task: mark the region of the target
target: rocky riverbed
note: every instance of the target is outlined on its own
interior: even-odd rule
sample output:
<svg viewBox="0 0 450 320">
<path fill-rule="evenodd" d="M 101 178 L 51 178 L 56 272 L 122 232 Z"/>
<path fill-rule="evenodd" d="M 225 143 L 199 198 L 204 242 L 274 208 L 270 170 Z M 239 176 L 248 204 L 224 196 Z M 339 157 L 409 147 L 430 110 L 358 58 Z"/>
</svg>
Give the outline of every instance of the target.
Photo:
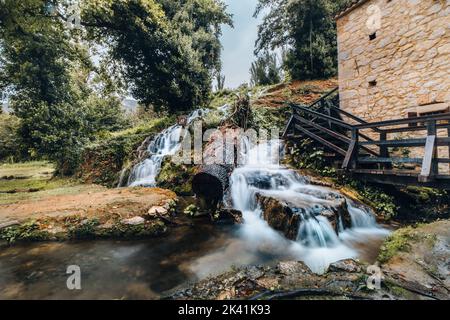
<svg viewBox="0 0 450 320">
<path fill-rule="evenodd" d="M 219 276 L 210 278 L 171 294 L 168 299 L 214 299 L 218 300 L 235 299 L 361 299 L 406 299 L 445 300 L 450 299 L 449 290 L 450 272 L 450 220 L 445 220 L 426 225 L 421 225 L 415 228 L 410 227 L 399 230 L 389 237 L 382 247 L 380 255 L 376 264 L 371 266 L 360 261 L 349 259 L 332 263 L 323 275 L 314 274 L 303 262 L 295 261 L 288 261 L 280 262 L 275 266 L 254 266 L 237 268 Z"/>
</svg>

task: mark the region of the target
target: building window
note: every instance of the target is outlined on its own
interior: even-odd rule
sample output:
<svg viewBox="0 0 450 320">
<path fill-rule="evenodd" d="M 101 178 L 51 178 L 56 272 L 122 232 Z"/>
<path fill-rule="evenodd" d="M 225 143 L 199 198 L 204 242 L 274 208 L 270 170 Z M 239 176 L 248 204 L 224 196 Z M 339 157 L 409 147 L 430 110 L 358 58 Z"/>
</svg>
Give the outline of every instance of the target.
<svg viewBox="0 0 450 320">
<path fill-rule="evenodd" d="M 371 41 L 377 38 L 376 32 L 373 33 L 369 35 L 369 40 Z"/>
<path fill-rule="evenodd" d="M 443 103 L 436 103 L 438 104 L 434 104 L 426 105 L 410 109 L 407 113 L 409 118 L 422 117 L 436 115 L 449 113 L 450 109 L 448 105 Z M 410 123 L 409 126 L 412 127 L 420 126 L 424 126 L 427 124 L 423 123 Z"/>
</svg>

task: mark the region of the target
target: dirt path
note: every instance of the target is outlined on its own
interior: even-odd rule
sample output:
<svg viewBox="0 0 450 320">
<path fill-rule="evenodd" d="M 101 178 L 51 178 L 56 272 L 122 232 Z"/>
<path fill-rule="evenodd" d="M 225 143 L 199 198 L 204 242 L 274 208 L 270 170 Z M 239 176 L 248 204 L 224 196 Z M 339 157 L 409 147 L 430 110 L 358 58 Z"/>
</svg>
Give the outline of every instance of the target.
<svg viewBox="0 0 450 320">
<path fill-rule="evenodd" d="M 113 214 L 117 214 L 124 217 L 129 217 L 144 213 L 153 206 L 161 205 L 163 202 L 176 197 L 174 193 L 170 191 L 156 188 L 116 189 L 110 190 L 100 187 L 96 187 L 89 191 L 85 190 L 78 194 L 47 196 L 34 200 L 23 201 L 12 204 L 0 205 L 0 223 L 12 220 L 23 221 L 32 218 L 55 217 L 79 215 L 85 217 L 91 217 L 100 216 L 106 213 Z"/>
</svg>

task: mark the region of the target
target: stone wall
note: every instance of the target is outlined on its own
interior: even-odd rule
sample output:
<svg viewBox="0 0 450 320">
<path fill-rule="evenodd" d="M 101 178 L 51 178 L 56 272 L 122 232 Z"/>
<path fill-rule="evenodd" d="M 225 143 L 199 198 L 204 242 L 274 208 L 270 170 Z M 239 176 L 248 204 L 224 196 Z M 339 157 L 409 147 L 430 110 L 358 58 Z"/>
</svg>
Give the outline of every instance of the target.
<svg viewBox="0 0 450 320">
<path fill-rule="evenodd" d="M 415 113 L 419 115 L 425 113 L 448 110 L 450 103 L 450 0 L 368 0 L 337 19 L 339 56 L 339 79 L 341 102 L 341 108 L 369 121 L 379 121 L 402 118 Z M 369 36 L 374 32 L 368 29 L 367 23 L 373 12 L 369 6 L 378 6 L 381 14 L 380 24 L 375 39 L 370 40 Z"/>
</svg>

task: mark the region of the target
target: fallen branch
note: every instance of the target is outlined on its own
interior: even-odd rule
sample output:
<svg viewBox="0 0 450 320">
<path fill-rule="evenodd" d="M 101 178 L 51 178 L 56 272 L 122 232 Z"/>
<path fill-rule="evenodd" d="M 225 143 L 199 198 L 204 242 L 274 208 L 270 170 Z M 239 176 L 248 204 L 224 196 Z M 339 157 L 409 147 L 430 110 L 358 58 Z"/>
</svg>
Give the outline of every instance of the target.
<svg viewBox="0 0 450 320">
<path fill-rule="evenodd" d="M 307 296 L 327 296 L 342 297 L 349 298 L 355 300 L 373 300 L 372 298 L 364 296 L 333 291 L 331 290 L 323 289 L 301 288 L 303 289 L 298 289 L 291 291 L 266 291 L 259 294 L 249 299 L 250 300 L 258 300 L 262 299 L 267 300 L 290 299 Z"/>
</svg>

